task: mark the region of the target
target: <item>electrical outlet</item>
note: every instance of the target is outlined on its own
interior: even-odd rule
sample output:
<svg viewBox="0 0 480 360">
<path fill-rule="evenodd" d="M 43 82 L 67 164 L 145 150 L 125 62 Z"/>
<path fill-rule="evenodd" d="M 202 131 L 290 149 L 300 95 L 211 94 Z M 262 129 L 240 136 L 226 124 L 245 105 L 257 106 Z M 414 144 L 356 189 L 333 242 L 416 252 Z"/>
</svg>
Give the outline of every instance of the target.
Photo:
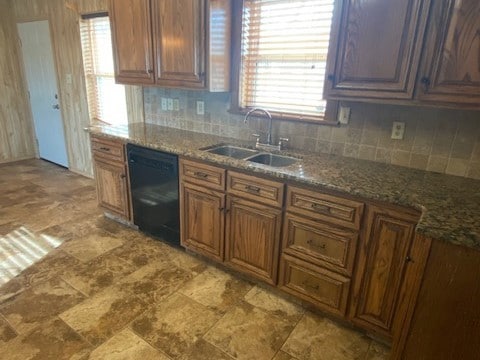
<svg viewBox="0 0 480 360">
<path fill-rule="evenodd" d="M 393 122 L 391 138 L 392 139 L 402 140 L 404 137 L 405 127 L 405 123 L 403 122 Z"/>
<path fill-rule="evenodd" d="M 168 98 L 167 101 L 167 107 L 168 111 L 173 111 L 173 100 L 172 98 Z"/>
<path fill-rule="evenodd" d="M 161 100 L 161 107 L 162 111 L 167 111 L 167 99 L 162 97 Z"/>
<path fill-rule="evenodd" d="M 204 101 L 200 101 L 200 100 L 196 102 L 196 111 L 197 115 L 203 115 L 205 114 L 205 110 Z"/>
<path fill-rule="evenodd" d="M 179 99 L 173 99 L 173 110 L 175 111 L 179 111 Z"/>
<path fill-rule="evenodd" d="M 349 123 L 351 112 L 351 108 L 349 107 L 341 106 L 339 110 L 338 116 L 338 120 L 341 124 L 345 124 L 345 125 Z"/>
</svg>

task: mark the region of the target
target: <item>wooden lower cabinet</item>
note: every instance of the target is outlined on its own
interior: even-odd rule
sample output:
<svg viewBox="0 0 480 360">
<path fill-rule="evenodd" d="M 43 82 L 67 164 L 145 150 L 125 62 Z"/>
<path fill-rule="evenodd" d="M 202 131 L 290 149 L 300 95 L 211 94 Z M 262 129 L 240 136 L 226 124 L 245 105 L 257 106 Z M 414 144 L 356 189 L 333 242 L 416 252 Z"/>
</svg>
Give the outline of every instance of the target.
<svg viewBox="0 0 480 360">
<path fill-rule="evenodd" d="M 99 157 L 94 157 L 94 163 L 96 184 L 98 201 L 99 205 L 115 215 L 128 220 L 130 219 L 130 212 L 126 170 L 126 165 L 123 163 L 119 163 L 103 159 Z"/>
<path fill-rule="evenodd" d="M 234 197 L 229 197 L 227 201 L 227 209 L 229 210 L 227 218 L 226 239 L 225 238 L 226 247 L 225 262 L 230 266 L 241 271 L 245 272 L 269 283 L 275 285 L 277 278 L 277 271 L 279 251 L 279 244 L 282 216 L 282 210 L 259 204 L 246 200 Z"/>
<path fill-rule="evenodd" d="M 184 247 L 272 285 L 309 303 L 326 312 L 348 321 L 392 343 L 395 353 L 400 353 L 407 338 L 408 330 L 430 248 L 430 242 L 414 233 L 420 213 L 412 210 L 360 201 L 293 187 L 287 189 L 286 208 L 283 208 L 285 184 L 188 160 L 180 159 L 181 240 Z"/>
<path fill-rule="evenodd" d="M 314 304 L 321 309 L 340 316 L 345 316 L 350 285 L 350 279 L 302 260 L 284 254 L 281 261 L 279 287 L 283 290 Z"/>
<path fill-rule="evenodd" d="M 405 274 L 410 262 L 415 261 L 410 256 L 415 227 L 418 220 L 418 215 L 381 208 L 373 205 L 367 207 L 365 226 L 365 235 L 359 246 L 359 250 L 350 315 L 354 323 L 385 337 L 391 339 L 393 328 L 397 314 L 397 306 L 398 300 L 402 295 L 402 284 L 406 281 Z"/>
<path fill-rule="evenodd" d="M 189 184 L 181 184 L 180 195 L 181 207 L 181 214 L 180 218 L 181 228 L 181 245 L 212 259 L 222 262 L 224 258 L 224 229 L 225 219 L 224 215 L 225 201 L 225 194 L 220 192 Z"/>
</svg>

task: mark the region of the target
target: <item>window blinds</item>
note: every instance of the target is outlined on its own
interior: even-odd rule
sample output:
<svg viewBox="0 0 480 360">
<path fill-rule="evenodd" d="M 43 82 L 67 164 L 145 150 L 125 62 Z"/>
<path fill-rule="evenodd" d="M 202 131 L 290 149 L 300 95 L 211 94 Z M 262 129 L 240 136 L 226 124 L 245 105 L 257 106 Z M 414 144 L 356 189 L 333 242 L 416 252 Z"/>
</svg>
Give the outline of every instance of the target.
<svg viewBox="0 0 480 360">
<path fill-rule="evenodd" d="M 80 21 L 80 28 L 84 66 L 90 119 L 98 120 L 112 124 L 128 124 L 125 93 L 124 85 L 115 84 L 114 73 L 113 56 L 109 17 L 105 16 L 88 16 Z"/>
<path fill-rule="evenodd" d="M 244 0 L 241 46 L 241 57 L 239 99 L 240 107 L 262 107 L 270 110 L 278 116 L 315 118 L 323 116 L 327 102 L 323 100 L 323 92 L 334 0 Z"/>
</svg>

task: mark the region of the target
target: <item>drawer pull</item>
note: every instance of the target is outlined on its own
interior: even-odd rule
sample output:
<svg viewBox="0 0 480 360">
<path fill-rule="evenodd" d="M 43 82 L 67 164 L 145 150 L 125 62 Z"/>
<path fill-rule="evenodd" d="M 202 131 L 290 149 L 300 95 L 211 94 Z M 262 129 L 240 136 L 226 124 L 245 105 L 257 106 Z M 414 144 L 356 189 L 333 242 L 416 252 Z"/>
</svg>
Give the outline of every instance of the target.
<svg viewBox="0 0 480 360">
<path fill-rule="evenodd" d="M 258 187 L 252 185 L 248 185 L 244 188 L 248 191 L 256 193 L 259 193 L 261 189 Z"/>
<path fill-rule="evenodd" d="M 105 147 L 100 147 L 100 150 L 104 151 L 108 151 L 109 153 L 110 149 L 111 148 Z"/>
<path fill-rule="evenodd" d="M 329 206 L 323 205 L 316 203 L 312 203 L 311 206 L 312 209 L 317 212 L 329 214 L 331 213 L 331 209 Z"/>
<path fill-rule="evenodd" d="M 208 176 L 209 175 L 203 172 L 194 172 L 194 176 L 201 178 L 207 178 Z"/>
<path fill-rule="evenodd" d="M 309 239 L 308 241 L 307 239 L 307 244 L 315 248 L 321 249 L 322 250 L 326 250 L 326 244 L 324 243 L 320 245 L 316 244 L 314 240 L 313 239 Z"/>
<path fill-rule="evenodd" d="M 305 280 L 302 284 L 304 288 L 309 289 L 315 290 L 319 290 L 319 284 L 314 285 L 309 283 L 306 281 Z"/>
</svg>

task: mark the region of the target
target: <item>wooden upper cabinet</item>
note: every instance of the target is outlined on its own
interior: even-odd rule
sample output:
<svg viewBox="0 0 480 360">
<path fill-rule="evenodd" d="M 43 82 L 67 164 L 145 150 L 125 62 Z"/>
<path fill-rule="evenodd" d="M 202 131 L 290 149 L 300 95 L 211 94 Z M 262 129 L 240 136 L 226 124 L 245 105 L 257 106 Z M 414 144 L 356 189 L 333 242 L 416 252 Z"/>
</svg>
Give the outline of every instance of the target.
<svg viewBox="0 0 480 360">
<path fill-rule="evenodd" d="M 230 83 L 231 10 L 231 0 L 111 0 L 112 37 L 115 56 L 116 81 L 120 83 L 145 85 L 152 84 L 164 87 L 195 89 L 206 89 L 213 92 L 229 91 Z"/>
<path fill-rule="evenodd" d="M 152 35 L 151 22 L 151 13 L 150 0 L 110 0 L 110 16 L 115 68 L 115 78 L 117 83 L 132 84 L 153 84 L 155 80 L 154 75 L 154 59 Z"/>
<path fill-rule="evenodd" d="M 156 83 L 160 85 L 199 88 L 205 87 L 205 32 L 205 0 L 153 0 L 154 37 L 156 52 Z"/>
<path fill-rule="evenodd" d="M 327 66 L 325 89 L 325 95 L 327 99 L 369 98 L 386 99 L 411 99 L 413 95 L 420 54 L 430 0 L 338 0 L 335 7 Z"/>
<path fill-rule="evenodd" d="M 391 339 L 397 313 L 397 305 L 401 296 L 402 285 L 405 280 L 406 269 L 410 262 L 416 259 L 410 259 L 410 253 L 415 227 L 418 217 L 412 214 L 379 208 L 374 205 L 367 207 L 365 236 L 360 243 L 351 309 L 352 321 L 363 327 Z"/>
<path fill-rule="evenodd" d="M 416 98 L 423 101 L 470 104 L 474 107 L 480 108 L 480 0 L 445 0 L 433 2 L 431 12 L 422 64 L 419 72 Z"/>
</svg>

